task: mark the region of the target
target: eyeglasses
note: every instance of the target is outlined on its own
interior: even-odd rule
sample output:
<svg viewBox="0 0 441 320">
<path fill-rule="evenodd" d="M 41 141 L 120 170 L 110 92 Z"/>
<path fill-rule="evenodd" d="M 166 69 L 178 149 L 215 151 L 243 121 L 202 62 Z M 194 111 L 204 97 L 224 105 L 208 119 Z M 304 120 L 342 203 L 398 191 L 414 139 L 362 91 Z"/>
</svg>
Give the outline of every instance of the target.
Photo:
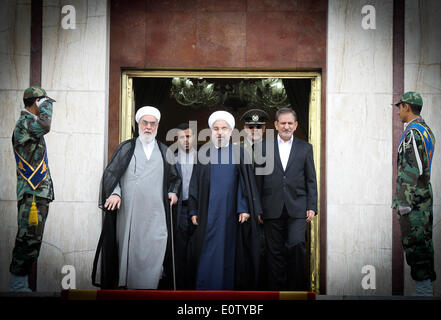
<svg viewBox="0 0 441 320">
<path fill-rule="evenodd" d="M 147 127 L 147 125 L 150 125 L 150 127 L 157 127 L 155 126 L 159 123 L 152 121 L 154 122 L 145 121 L 147 120 L 143 120 L 142 119 L 141 124 L 143 127 Z"/>
<path fill-rule="evenodd" d="M 247 127 L 251 129 L 258 128 L 256 129 L 261 129 L 263 125 L 261 124 L 250 124 L 246 126 L 249 126 Z"/>
</svg>

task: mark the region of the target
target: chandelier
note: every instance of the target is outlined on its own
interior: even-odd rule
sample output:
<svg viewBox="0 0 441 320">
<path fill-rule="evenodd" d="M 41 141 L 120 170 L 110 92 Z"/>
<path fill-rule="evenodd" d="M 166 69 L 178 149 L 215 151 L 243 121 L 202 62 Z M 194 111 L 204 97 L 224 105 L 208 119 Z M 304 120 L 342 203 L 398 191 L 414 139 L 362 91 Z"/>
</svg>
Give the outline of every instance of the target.
<svg viewBox="0 0 441 320">
<path fill-rule="evenodd" d="M 196 108 L 205 107 L 209 108 L 222 105 L 229 99 L 238 99 L 242 104 L 267 109 L 278 109 L 284 107 L 290 107 L 291 105 L 288 99 L 285 88 L 281 79 L 275 78 L 267 78 L 254 81 L 247 79 L 243 80 L 238 83 L 231 83 L 223 86 L 214 84 L 201 79 L 195 80 L 191 80 L 187 78 L 172 78 L 171 95 L 179 104 Z"/>
<path fill-rule="evenodd" d="M 175 98 L 178 103 L 185 106 L 198 107 L 205 106 L 210 108 L 218 105 L 222 105 L 226 98 L 226 93 L 222 94 L 220 91 L 216 90 L 214 83 L 209 83 L 205 80 L 201 82 L 192 83 L 194 82 L 190 79 L 184 78 L 176 78 L 176 77 L 172 79 L 171 96 Z"/>
</svg>

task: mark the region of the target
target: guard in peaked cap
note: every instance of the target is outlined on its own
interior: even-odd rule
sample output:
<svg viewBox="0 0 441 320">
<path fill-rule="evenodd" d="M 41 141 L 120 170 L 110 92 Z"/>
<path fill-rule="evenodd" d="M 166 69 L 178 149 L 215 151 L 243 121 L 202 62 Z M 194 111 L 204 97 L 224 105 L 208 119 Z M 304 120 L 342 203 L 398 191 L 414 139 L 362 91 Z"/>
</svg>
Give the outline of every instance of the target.
<svg viewBox="0 0 441 320">
<path fill-rule="evenodd" d="M 260 109 L 250 109 L 242 115 L 241 119 L 244 123 L 244 129 L 247 134 L 247 138 L 245 140 L 245 144 L 247 144 L 250 148 L 255 142 L 262 141 L 264 133 L 266 128 L 266 123 L 269 118 L 268 114 L 264 111 Z M 243 145 L 247 150 L 247 145 Z"/>
<path fill-rule="evenodd" d="M 255 164 L 255 155 L 260 153 L 265 147 L 266 143 L 263 138 L 266 128 L 266 123 L 269 119 L 269 115 L 264 110 L 258 109 L 250 109 L 243 114 L 240 120 L 244 122 L 244 130 L 248 136 L 240 143 L 245 152 L 245 161 L 250 161 L 254 169 Z M 267 281 L 267 277 L 268 271 L 266 263 L 267 259 L 267 251 L 265 243 L 265 238 L 263 224 L 259 224 L 260 232 L 260 236 L 258 242 L 260 246 L 259 255 L 261 262 L 259 266 L 258 289 L 261 290 L 268 290 Z"/>
<path fill-rule="evenodd" d="M 245 121 L 243 122 L 248 125 L 251 124 L 255 124 L 264 125 L 269 118 L 268 114 L 263 110 L 259 109 L 250 109 L 243 114 L 241 118 L 241 121 Z"/>
</svg>

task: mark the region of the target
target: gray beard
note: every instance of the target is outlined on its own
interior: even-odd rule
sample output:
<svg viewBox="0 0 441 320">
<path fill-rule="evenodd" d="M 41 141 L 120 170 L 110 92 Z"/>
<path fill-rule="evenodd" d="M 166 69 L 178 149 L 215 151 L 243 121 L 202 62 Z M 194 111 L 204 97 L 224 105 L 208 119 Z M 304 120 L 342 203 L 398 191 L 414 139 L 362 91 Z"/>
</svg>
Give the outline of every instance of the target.
<svg viewBox="0 0 441 320">
<path fill-rule="evenodd" d="M 224 147 L 228 144 L 231 137 L 231 135 L 225 135 L 224 139 L 223 139 L 220 141 L 217 140 L 217 137 L 212 135 L 211 138 L 211 142 L 217 147 Z"/>
</svg>

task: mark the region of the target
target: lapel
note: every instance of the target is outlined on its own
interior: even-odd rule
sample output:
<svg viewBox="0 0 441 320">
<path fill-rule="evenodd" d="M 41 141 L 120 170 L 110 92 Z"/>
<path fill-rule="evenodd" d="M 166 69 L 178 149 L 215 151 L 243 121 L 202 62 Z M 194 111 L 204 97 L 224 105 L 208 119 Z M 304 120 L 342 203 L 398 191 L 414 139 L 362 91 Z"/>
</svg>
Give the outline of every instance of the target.
<svg viewBox="0 0 441 320">
<path fill-rule="evenodd" d="M 292 163 L 293 163 L 293 159 L 295 158 L 298 153 L 297 147 L 298 139 L 297 140 L 294 136 L 292 144 L 288 161 L 285 172 L 286 171 L 287 171 Z"/>
<path fill-rule="evenodd" d="M 278 133 L 275 138 L 274 147 L 275 159 L 275 163 L 278 168 L 283 172 L 283 167 L 280 156 L 278 145 Z"/>
<path fill-rule="evenodd" d="M 179 162 L 179 154 L 177 153 L 175 158 L 176 162 L 176 167 L 179 174 L 182 179 L 182 173 L 181 164 Z"/>
<path fill-rule="evenodd" d="M 210 160 L 208 164 L 205 164 L 199 163 L 199 159 L 197 159 L 197 162 L 200 167 L 201 175 L 202 179 L 205 180 L 208 186 L 210 185 L 210 162 L 211 162 Z M 206 154 L 209 160 L 211 157 L 211 145 L 208 149 Z M 194 171 L 194 168 L 193 169 Z"/>
</svg>

